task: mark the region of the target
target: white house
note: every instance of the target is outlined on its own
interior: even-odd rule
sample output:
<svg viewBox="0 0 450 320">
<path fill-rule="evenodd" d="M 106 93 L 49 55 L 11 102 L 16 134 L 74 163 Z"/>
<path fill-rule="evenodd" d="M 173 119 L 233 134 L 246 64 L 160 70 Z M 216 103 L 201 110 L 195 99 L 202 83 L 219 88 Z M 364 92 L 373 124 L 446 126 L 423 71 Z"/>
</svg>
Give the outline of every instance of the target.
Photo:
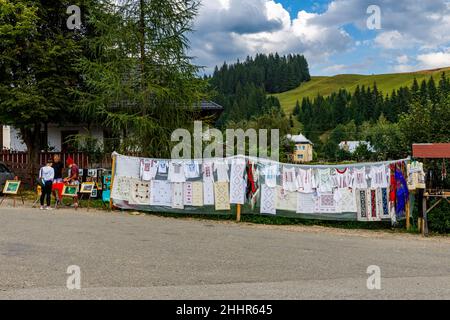
<svg viewBox="0 0 450 320">
<path fill-rule="evenodd" d="M 81 125 L 77 125 L 69 124 L 62 126 L 54 124 L 48 124 L 48 133 L 46 137 L 44 129 L 41 130 L 41 148 L 45 149 L 46 144 L 49 151 L 58 152 L 64 152 L 71 148 L 70 137 L 76 135 L 89 135 L 98 140 L 99 144 L 103 144 L 104 140 L 104 132 L 103 128 L 95 126 L 91 127 L 89 130 Z M 1 143 L 2 141 L 2 150 L 19 151 L 27 151 L 26 145 L 22 141 L 18 130 L 11 126 L 2 126 Z"/>
<path fill-rule="evenodd" d="M 292 161 L 295 163 L 307 163 L 313 161 L 313 148 L 314 144 L 302 134 L 297 135 L 287 135 L 286 138 L 291 141 L 294 142 L 295 146 L 292 154 L 291 155 Z"/>
<path fill-rule="evenodd" d="M 343 141 L 339 144 L 339 148 L 342 150 L 345 150 L 353 154 L 357 149 L 358 147 L 362 145 L 366 145 L 368 150 L 372 152 L 375 152 L 375 149 L 373 147 L 370 143 L 371 142 L 363 141 Z"/>
</svg>

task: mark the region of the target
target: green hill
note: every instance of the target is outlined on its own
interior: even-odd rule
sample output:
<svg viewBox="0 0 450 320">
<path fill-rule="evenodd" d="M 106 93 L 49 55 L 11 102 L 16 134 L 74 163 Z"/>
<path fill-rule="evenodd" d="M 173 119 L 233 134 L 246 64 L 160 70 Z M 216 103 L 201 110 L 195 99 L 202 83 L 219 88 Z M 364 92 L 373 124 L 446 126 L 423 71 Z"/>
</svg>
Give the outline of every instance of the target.
<svg viewBox="0 0 450 320">
<path fill-rule="evenodd" d="M 295 106 L 297 100 L 301 102 L 303 98 L 308 97 L 313 98 L 319 94 L 326 96 L 341 89 L 345 89 L 353 93 L 357 86 L 372 86 L 376 81 L 378 88 L 384 95 L 391 94 L 392 90 L 407 86 L 411 86 L 415 77 L 420 82 L 424 79 L 429 79 L 432 75 L 437 83 L 442 72 L 450 73 L 450 67 L 440 69 L 420 71 L 409 73 L 386 74 L 376 75 L 338 75 L 330 77 L 320 76 L 316 77 L 312 77 L 311 81 L 303 84 L 297 88 L 283 93 L 274 95 L 279 99 L 283 109 L 287 114 L 291 114 Z"/>
</svg>

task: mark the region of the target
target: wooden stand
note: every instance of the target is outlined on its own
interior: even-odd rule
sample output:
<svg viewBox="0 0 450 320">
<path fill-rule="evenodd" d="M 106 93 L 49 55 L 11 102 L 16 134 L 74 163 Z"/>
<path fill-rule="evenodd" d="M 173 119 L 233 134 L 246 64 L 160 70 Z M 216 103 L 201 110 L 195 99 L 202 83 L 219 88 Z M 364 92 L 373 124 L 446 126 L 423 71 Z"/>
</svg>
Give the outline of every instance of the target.
<svg viewBox="0 0 450 320">
<path fill-rule="evenodd" d="M 410 222 L 411 215 L 410 208 L 411 210 L 410 205 L 410 199 L 408 199 L 408 201 L 406 203 L 406 209 L 405 207 L 406 213 L 406 227 L 409 232 L 411 228 L 411 220 Z"/>
<path fill-rule="evenodd" d="M 22 205 L 25 205 L 24 198 L 22 192 L 19 192 L 19 195 L 11 195 L 11 196 L 13 200 L 13 206 L 15 209 L 16 205 L 16 197 L 19 196 L 20 196 L 22 201 Z M 6 196 L 9 194 L 4 194 L 0 202 L 0 206 L 1 206 L 6 198 Z"/>
<path fill-rule="evenodd" d="M 113 155 L 112 160 L 112 172 L 111 177 L 110 194 L 110 198 L 109 207 L 112 212 L 114 209 L 112 195 L 112 191 L 114 183 L 115 178 L 116 164 L 116 155 Z"/>
<path fill-rule="evenodd" d="M 237 214 L 236 221 L 239 222 L 241 221 L 241 206 L 239 203 L 237 206 Z"/>
</svg>

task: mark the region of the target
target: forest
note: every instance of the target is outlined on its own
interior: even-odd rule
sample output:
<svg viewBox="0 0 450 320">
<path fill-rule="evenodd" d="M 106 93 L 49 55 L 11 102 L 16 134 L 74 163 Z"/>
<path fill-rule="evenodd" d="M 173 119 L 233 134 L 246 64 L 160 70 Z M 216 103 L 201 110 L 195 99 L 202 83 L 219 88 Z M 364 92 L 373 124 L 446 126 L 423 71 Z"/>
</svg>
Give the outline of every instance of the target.
<svg viewBox="0 0 450 320">
<path fill-rule="evenodd" d="M 347 140 L 363 140 L 371 142 L 377 152 L 372 154 L 366 150 L 361 150 L 361 154 L 356 158 L 383 160 L 407 155 L 413 143 L 426 142 L 448 142 L 450 135 L 450 107 L 449 102 L 450 80 L 443 72 L 438 83 L 432 77 L 419 83 L 415 79 L 411 87 L 402 87 L 386 95 L 379 91 L 375 82 L 373 87 L 357 87 L 353 93 L 343 89 L 326 97 L 319 95 L 314 99 L 305 98 L 302 102 L 298 102 L 293 113 L 302 124 L 305 135 L 318 144 L 318 157 L 327 160 L 337 161 L 348 160 L 352 156 L 338 149 L 339 142 Z"/>
<path fill-rule="evenodd" d="M 243 62 L 238 61 L 234 64 L 229 65 L 226 63 L 221 67 L 216 67 L 213 76 L 207 77 L 213 97 L 213 100 L 224 106 L 225 110 L 218 122 L 218 127 L 223 127 L 231 121 L 249 120 L 253 117 L 268 113 L 273 109 L 281 111 L 280 103 L 276 97 L 267 97 L 268 94 L 272 94 L 287 91 L 297 87 L 302 83 L 310 80 L 308 64 L 304 56 L 300 55 L 293 55 L 281 56 L 277 53 L 267 55 L 263 54 L 259 54 L 254 57 L 249 57 Z"/>
</svg>

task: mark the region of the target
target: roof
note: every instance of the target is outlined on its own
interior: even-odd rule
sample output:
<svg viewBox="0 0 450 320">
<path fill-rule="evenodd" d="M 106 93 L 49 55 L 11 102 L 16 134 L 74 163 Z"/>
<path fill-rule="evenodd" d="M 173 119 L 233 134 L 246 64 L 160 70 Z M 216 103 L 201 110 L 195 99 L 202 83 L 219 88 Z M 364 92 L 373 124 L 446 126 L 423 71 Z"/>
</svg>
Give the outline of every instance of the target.
<svg viewBox="0 0 450 320">
<path fill-rule="evenodd" d="M 203 101 L 194 107 L 199 108 L 204 111 L 209 111 L 209 110 L 213 111 L 218 110 L 220 111 L 224 109 L 224 107 L 212 101 Z"/>
<path fill-rule="evenodd" d="M 290 135 L 290 134 L 286 136 L 286 138 L 297 144 L 309 144 L 313 145 L 313 143 L 303 135 L 302 134 L 296 135 Z"/>
<path fill-rule="evenodd" d="M 413 157 L 418 158 L 441 159 L 443 158 L 450 159 L 450 143 L 443 143 L 435 144 L 429 143 L 431 144 L 414 144 L 413 147 Z"/>
</svg>

